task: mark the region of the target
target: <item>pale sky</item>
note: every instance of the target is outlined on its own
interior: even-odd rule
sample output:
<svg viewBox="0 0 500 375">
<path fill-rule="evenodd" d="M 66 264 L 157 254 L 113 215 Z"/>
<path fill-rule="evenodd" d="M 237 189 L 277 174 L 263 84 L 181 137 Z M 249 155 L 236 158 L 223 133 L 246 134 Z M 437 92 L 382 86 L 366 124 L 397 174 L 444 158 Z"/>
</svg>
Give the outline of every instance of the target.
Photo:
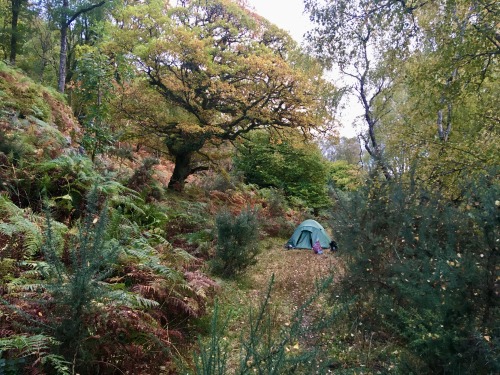
<svg viewBox="0 0 500 375">
<path fill-rule="evenodd" d="M 298 42 L 302 43 L 304 33 L 310 29 L 311 25 L 307 14 L 304 14 L 304 7 L 303 0 L 247 0 L 249 5 L 254 8 L 256 12 L 287 32 Z"/>
<path fill-rule="evenodd" d="M 303 35 L 308 31 L 314 27 L 309 20 L 308 14 L 304 13 L 304 5 L 303 0 L 247 0 L 249 5 L 254 11 L 290 34 L 297 42 L 302 43 L 304 40 Z M 352 127 L 356 117 L 360 115 L 361 111 L 356 99 L 351 96 L 343 99 L 346 104 L 345 109 L 339 115 L 339 120 L 342 124 L 340 131 L 341 136 L 351 137 L 355 136 L 357 131 Z M 338 74 L 333 74 L 333 81 L 341 82 Z"/>
</svg>

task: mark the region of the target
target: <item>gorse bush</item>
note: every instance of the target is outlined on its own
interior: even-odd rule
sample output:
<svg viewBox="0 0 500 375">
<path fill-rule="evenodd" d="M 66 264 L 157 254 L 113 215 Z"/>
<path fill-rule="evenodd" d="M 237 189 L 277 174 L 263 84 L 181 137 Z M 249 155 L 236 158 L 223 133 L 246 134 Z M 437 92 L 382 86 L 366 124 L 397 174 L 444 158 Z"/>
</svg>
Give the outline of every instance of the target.
<svg viewBox="0 0 500 375">
<path fill-rule="evenodd" d="M 11 346 L 12 342 L 1 342 L 0 350 L 10 350 L 7 363 L 28 364 L 33 361 L 19 361 L 20 358 L 35 357 L 35 362 L 39 362 L 49 371 L 56 373 L 65 373 L 61 364 L 72 363 L 72 370 L 86 368 L 82 362 L 86 355 L 85 347 L 90 331 L 88 321 L 90 316 L 100 309 L 96 306 L 105 299 L 111 290 L 102 282 L 110 273 L 117 258 L 119 249 L 116 242 L 107 237 L 107 209 L 98 210 L 98 190 L 94 189 L 89 195 L 86 215 L 78 227 L 78 234 L 71 236 L 67 228 L 62 229 L 61 224 L 53 221 L 48 214 L 43 230 L 43 242 L 40 247 L 41 235 L 39 241 L 30 241 L 23 245 L 28 248 L 30 244 L 33 249 L 26 252 L 26 261 L 17 265 L 28 269 L 21 278 L 14 278 L 7 286 L 9 293 L 2 301 L 9 309 L 17 313 L 17 322 L 11 326 L 3 324 L 14 334 L 13 328 L 27 324 L 31 327 L 27 332 L 38 332 L 44 340 L 38 351 L 32 349 L 15 352 Z M 37 228 L 34 224 L 30 226 L 19 221 L 11 207 L 10 226 L 20 228 L 28 228 L 22 232 L 35 238 Z M 22 341 L 30 342 L 34 337 L 22 334 L 17 336 Z M 65 238 L 73 238 L 69 244 L 64 242 L 62 232 Z M 37 249 L 41 250 L 38 258 Z"/>
<path fill-rule="evenodd" d="M 495 264 L 498 265 L 498 246 L 500 214 L 496 201 L 500 195 L 500 187 L 491 176 L 485 176 L 480 182 L 464 182 L 464 194 L 461 202 L 450 202 L 436 193 L 420 190 L 413 185 L 408 187 L 398 182 L 376 182 L 358 192 L 352 200 L 343 203 L 345 210 L 335 224 L 340 234 L 341 248 L 349 249 L 345 256 L 347 263 L 346 276 L 333 293 L 341 300 L 348 300 L 353 295 L 359 298 L 349 309 L 349 321 L 360 322 L 360 333 L 378 338 L 391 337 L 391 342 L 400 344 L 402 349 L 394 363 L 400 373 L 490 374 L 499 372 L 498 350 L 499 334 L 497 323 L 499 308 L 495 295 Z"/>
<path fill-rule="evenodd" d="M 253 373 L 274 375 L 295 373 L 302 374 L 327 374 L 328 361 L 324 352 L 320 345 L 316 345 L 316 340 L 333 322 L 334 316 L 315 317 L 308 315 L 311 305 L 317 303 L 319 299 L 332 283 L 331 277 L 320 280 L 314 280 L 315 289 L 307 299 L 290 314 L 290 324 L 282 326 L 277 326 L 273 318 L 274 310 L 272 303 L 272 295 L 274 280 L 273 275 L 263 299 L 255 310 L 251 310 L 248 319 L 248 331 L 241 337 L 239 374 L 249 374 Z"/>
<path fill-rule="evenodd" d="M 198 375 L 223 375 L 227 374 L 229 345 L 223 338 L 223 336 L 226 332 L 228 321 L 228 317 L 221 322 L 221 316 L 218 301 L 214 305 L 214 310 L 212 314 L 212 318 L 210 324 L 209 338 L 207 342 L 204 342 L 200 336 L 198 340 L 198 347 L 194 354 L 194 359 L 195 373 Z"/>
<path fill-rule="evenodd" d="M 274 316 L 276 312 L 271 300 L 274 289 L 274 275 L 273 275 L 260 303 L 250 311 L 246 319 L 245 329 L 240 336 L 237 368 L 231 371 L 235 374 L 293 374 L 324 374 L 328 373 L 329 362 L 321 346 L 316 340 L 322 337 L 335 320 L 335 314 L 326 315 L 316 318 L 308 315 L 311 305 L 318 302 L 321 297 L 325 295 L 333 280 L 331 277 L 316 281 L 314 290 L 304 303 L 297 307 L 289 316 L 290 323 L 285 325 L 277 325 Z M 226 332 L 230 315 L 224 319 L 217 304 L 213 313 L 208 340 L 200 340 L 194 354 L 196 375 L 223 375 L 229 373 L 231 357 L 231 352 L 227 341 L 223 338 Z"/>
<path fill-rule="evenodd" d="M 257 211 L 248 208 L 235 217 L 228 210 L 218 214 L 216 218 L 217 244 L 215 256 L 211 263 L 213 273 L 225 277 L 233 277 L 242 272 L 248 267 L 256 262 L 255 258 L 259 252 L 259 236 L 257 216 Z"/>
<path fill-rule="evenodd" d="M 81 358 L 82 342 L 88 337 L 88 330 L 85 323 L 86 318 L 96 310 L 96 303 L 102 302 L 108 297 L 110 290 L 102 281 L 110 275 L 117 260 L 120 248 L 117 241 L 107 237 L 107 228 L 108 224 L 107 207 L 99 211 L 97 191 L 95 187 L 88 197 L 88 203 L 85 216 L 78 228 L 78 236 L 68 249 L 67 260 L 68 266 L 63 265 L 64 257 L 60 257 L 58 250 L 61 245 L 54 242 L 54 238 L 49 220 L 46 233 L 46 241 L 42 249 L 46 261 L 51 265 L 46 276 L 52 282 L 46 287 L 57 302 L 57 306 L 51 311 L 56 315 L 55 320 L 60 322 L 55 331 L 55 336 L 62 344 L 63 351 L 67 358 Z"/>
</svg>

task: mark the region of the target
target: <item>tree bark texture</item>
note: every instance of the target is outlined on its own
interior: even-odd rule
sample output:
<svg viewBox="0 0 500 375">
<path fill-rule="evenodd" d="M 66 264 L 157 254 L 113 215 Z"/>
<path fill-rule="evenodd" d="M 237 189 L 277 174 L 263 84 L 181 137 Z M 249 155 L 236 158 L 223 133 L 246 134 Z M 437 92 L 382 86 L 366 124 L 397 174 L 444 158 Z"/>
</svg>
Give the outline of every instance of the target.
<svg viewBox="0 0 500 375">
<path fill-rule="evenodd" d="M 69 27 L 73 21 L 74 21 L 81 15 L 101 6 L 105 4 L 105 0 L 101 1 L 100 2 L 81 9 L 77 11 L 70 17 L 69 14 L 69 0 L 63 0 L 62 11 L 60 35 L 60 52 L 58 80 L 58 91 L 64 94 L 66 79 L 67 57 L 67 51 L 68 47 L 67 36 Z"/>
<path fill-rule="evenodd" d="M 192 153 L 182 153 L 175 156 L 175 165 L 173 173 L 168 185 L 168 190 L 173 190 L 182 191 L 185 185 L 185 181 L 187 177 L 191 174 L 191 165 Z"/>
</svg>

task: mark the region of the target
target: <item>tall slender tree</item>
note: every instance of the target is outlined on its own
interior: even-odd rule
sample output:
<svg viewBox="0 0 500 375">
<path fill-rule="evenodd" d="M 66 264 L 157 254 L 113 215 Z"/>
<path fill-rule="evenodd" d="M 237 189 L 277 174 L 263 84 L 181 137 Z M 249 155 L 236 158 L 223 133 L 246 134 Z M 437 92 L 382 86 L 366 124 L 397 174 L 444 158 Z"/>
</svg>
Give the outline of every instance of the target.
<svg viewBox="0 0 500 375">
<path fill-rule="evenodd" d="M 19 17 L 23 4 L 26 4 L 28 2 L 25 0 L 11 0 L 12 11 L 11 22 L 11 29 L 10 50 L 10 54 L 9 58 L 11 65 L 15 65 L 18 46 L 18 25 Z"/>
<path fill-rule="evenodd" d="M 50 8 L 52 8 L 54 15 L 59 18 L 58 23 L 60 34 L 60 47 L 59 62 L 58 83 L 57 87 L 59 92 L 64 93 L 66 81 L 67 63 L 68 39 L 68 32 L 74 21 L 82 15 L 92 11 L 97 8 L 102 7 L 106 2 L 106 0 L 92 0 L 81 3 L 77 1 L 73 2 L 69 0 L 62 0 L 62 4 L 51 4 Z"/>
<path fill-rule="evenodd" d="M 306 7 L 317 27 L 309 36 L 315 51 L 325 62 L 338 67 L 341 73 L 354 81 L 354 91 L 362 105 L 366 132 L 361 135 L 367 150 L 387 177 L 408 169 L 393 168 L 384 147 L 400 143 L 403 135 L 409 135 L 408 129 L 413 129 L 412 138 L 421 138 L 409 143 L 429 146 L 408 152 L 425 164 L 434 163 L 435 168 L 424 178 L 437 181 L 444 175 L 457 176 L 470 166 L 451 165 L 450 161 L 458 157 L 457 150 L 469 150 L 473 138 L 492 126 L 497 119 L 487 110 L 481 115 L 477 107 L 488 108 L 495 105 L 491 92 L 495 87 L 494 79 L 498 74 L 499 34 L 495 24 L 499 11 L 498 3 L 482 0 L 444 0 L 434 1 L 416 0 L 408 1 L 390 0 L 386 1 L 348 0 L 331 1 L 305 0 Z M 494 132 L 488 131 L 486 139 L 495 138 Z M 459 156 L 469 158 L 468 151 Z M 481 146 L 485 151 L 490 149 L 489 142 L 487 147 Z M 408 108 L 410 102 L 414 107 Z M 473 99 L 480 96 L 481 100 Z"/>
<path fill-rule="evenodd" d="M 409 37 L 414 30 L 411 22 L 406 22 L 405 13 L 410 9 L 407 3 L 398 1 L 376 2 L 364 0 L 347 0 L 331 1 L 305 0 L 306 9 L 310 14 L 311 20 L 318 25 L 308 36 L 312 49 L 329 67 L 336 67 L 351 84 L 348 90 L 355 95 L 362 106 L 363 111 L 362 116 L 366 125 L 366 130 L 360 134 L 366 150 L 387 179 L 391 179 L 393 174 L 385 157 L 378 129 L 389 109 L 382 98 L 390 95 L 396 64 L 382 70 L 379 64 L 384 54 L 391 54 L 396 60 L 404 57 L 409 47 Z"/>
</svg>

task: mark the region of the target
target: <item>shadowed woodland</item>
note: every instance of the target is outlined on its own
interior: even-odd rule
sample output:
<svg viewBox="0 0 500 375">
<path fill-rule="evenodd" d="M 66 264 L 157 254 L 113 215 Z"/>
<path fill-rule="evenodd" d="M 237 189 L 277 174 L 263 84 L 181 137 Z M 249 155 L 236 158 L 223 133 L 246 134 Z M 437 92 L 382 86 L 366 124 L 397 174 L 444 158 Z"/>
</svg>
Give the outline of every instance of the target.
<svg viewBox="0 0 500 375">
<path fill-rule="evenodd" d="M 54 1 L 0 0 L 0 374 L 93 374 L 499 374 L 499 263 L 500 225 L 498 56 L 500 51 L 499 4 L 489 0 L 339 0 L 333 1 L 303 0 L 312 24 L 302 47 L 285 32 L 254 12 L 246 0 Z M 338 244 L 337 252 L 290 249 L 283 247 L 300 222 L 315 218 Z M 358 134 L 353 139 L 339 136 L 339 114 L 348 110 L 356 102 L 362 110 L 353 123 Z"/>
</svg>

